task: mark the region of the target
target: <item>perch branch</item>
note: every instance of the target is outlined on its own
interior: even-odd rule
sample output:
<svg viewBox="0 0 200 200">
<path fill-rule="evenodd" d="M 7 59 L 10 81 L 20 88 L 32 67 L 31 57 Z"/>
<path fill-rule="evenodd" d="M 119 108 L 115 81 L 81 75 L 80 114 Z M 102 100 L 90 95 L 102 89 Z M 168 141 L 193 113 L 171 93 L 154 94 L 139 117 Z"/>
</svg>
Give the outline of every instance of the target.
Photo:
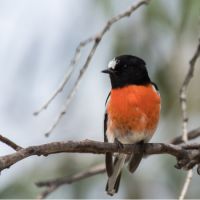
<svg viewBox="0 0 200 200">
<path fill-rule="evenodd" d="M 38 196 L 38 199 L 43 199 L 56 190 L 61 186 L 65 184 L 69 184 L 68 180 L 71 180 L 71 177 L 66 177 L 67 178 L 60 177 L 62 178 L 57 178 L 52 180 L 42 181 L 35 184 L 39 187 L 44 187 L 44 186 L 48 187 Z M 93 176 L 97 174 L 105 172 L 105 166 L 103 163 L 102 168 L 98 165 L 97 166 L 90 168 L 86 171 L 85 176 L 82 176 L 82 179 L 87 178 L 88 178 L 87 174 L 90 173 L 91 176 Z M 193 130 L 188 133 L 188 140 L 191 140 L 196 138 L 200 136 L 200 127 L 198 128 Z M 182 136 L 183 135 L 176 137 L 169 142 L 172 144 L 181 144 L 183 143 Z M 183 148 L 196 149 L 199 147 L 200 149 L 200 145 L 198 144 L 192 144 L 184 145 L 186 144 L 180 146 Z M 72 176 L 73 177 L 75 177 L 79 175 L 79 173 Z M 96 169 L 96 171 L 94 171 L 94 167 Z M 196 171 L 200 174 L 198 171 L 198 170 Z M 69 183 L 73 183 L 73 180 L 72 182 Z M 62 181 L 65 180 L 67 181 Z M 98 169 L 99 167 L 99 171 Z M 82 173 L 81 171 L 80 173 Z"/>
<path fill-rule="evenodd" d="M 124 149 L 118 149 L 118 146 L 116 144 L 100 142 L 89 140 L 85 140 L 78 142 L 71 141 L 61 142 L 54 142 L 36 146 L 32 146 L 25 148 L 21 149 L 14 153 L 0 157 L 0 171 L 1 171 L 28 157 L 36 155 L 39 156 L 44 155 L 42 156 L 47 156 L 51 154 L 64 153 L 64 152 L 73 153 L 85 153 L 104 154 L 107 152 L 118 152 L 127 154 L 131 154 L 133 152 L 140 152 L 140 145 L 129 145 L 131 144 L 124 145 Z M 188 164 L 190 164 L 190 161 L 193 160 L 198 163 L 199 162 L 200 152 L 199 145 L 195 150 L 194 145 L 192 149 L 176 145 L 161 143 L 148 143 L 144 145 L 144 154 L 148 155 L 157 154 L 168 154 L 173 156 L 177 158 L 179 166 L 179 168 L 184 168 L 182 167 L 188 168 Z"/>
</svg>

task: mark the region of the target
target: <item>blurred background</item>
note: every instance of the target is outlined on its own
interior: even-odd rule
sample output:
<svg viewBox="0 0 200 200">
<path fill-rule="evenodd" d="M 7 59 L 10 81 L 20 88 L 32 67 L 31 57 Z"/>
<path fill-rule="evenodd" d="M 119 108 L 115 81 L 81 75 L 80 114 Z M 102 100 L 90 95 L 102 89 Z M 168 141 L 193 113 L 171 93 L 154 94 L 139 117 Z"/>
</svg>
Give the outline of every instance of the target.
<svg viewBox="0 0 200 200">
<path fill-rule="evenodd" d="M 121 1 L 117 0 L 33 0 L 29 1 L 23 0 L 0 0 L 0 133 L 24 147 L 31 145 L 37 145 L 53 141 L 90 139 L 103 141 L 103 127 L 104 103 L 110 88 L 109 78 L 100 72 L 113 57 L 122 54 L 131 54 L 139 56 L 146 61 L 151 78 L 158 84 L 162 99 L 162 111 L 160 123 L 152 142 L 166 142 L 181 133 L 181 115 L 178 96 L 180 87 L 188 68 L 188 63 L 195 51 L 200 31 L 200 0 L 153 0 L 150 5 L 141 7 L 129 18 L 124 19 L 113 26 L 103 39 L 96 52 L 89 67 L 82 80 L 81 85 L 66 114 L 49 138 L 45 138 L 44 134 L 54 122 L 79 71 L 91 46 L 86 47 L 82 52 L 79 64 L 75 73 L 66 88 L 52 103 L 49 108 L 36 117 L 32 115 L 50 96 L 58 86 L 67 70 L 75 49 L 79 42 L 99 32 L 109 18 L 124 10 L 136 1 L 132 0 Z M 35 198 L 42 190 L 35 186 L 34 182 L 70 175 L 104 161 L 104 155 L 78 154 L 59 154 L 46 157 L 31 157 L 16 164 L 9 169 L 2 171 L 0 178 L 0 198 Z M 144 160 L 135 174 L 130 176 L 125 168 L 120 189 L 115 198 L 177 198 L 182 187 L 186 172 L 174 169 L 175 159 L 165 155 L 148 157 Z M 71 185 L 65 185 L 49 196 L 49 198 L 111 198 L 105 194 L 106 174 L 102 174 L 78 182 Z M 189 87 L 188 96 L 189 130 L 197 128 L 200 122 L 199 111 L 200 93 L 199 95 L 200 73 L 199 63 L 197 63 L 195 75 Z M 193 180 L 186 197 L 193 198 L 200 198 L 200 192 L 199 187 L 200 177 L 195 173 Z M 0 142 L 0 156 L 13 152 L 10 148 Z"/>
</svg>

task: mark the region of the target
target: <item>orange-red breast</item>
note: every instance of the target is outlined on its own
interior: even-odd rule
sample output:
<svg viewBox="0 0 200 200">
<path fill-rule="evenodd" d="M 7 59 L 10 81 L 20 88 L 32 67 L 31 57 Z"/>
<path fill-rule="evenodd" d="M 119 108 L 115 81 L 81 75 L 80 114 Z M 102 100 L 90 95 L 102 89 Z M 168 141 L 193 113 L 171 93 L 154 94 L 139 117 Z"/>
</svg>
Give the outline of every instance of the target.
<svg viewBox="0 0 200 200">
<path fill-rule="evenodd" d="M 123 148 L 123 144 L 134 144 L 138 143 L 142 144 L 149 141 L 155 132 L 159 120 L 160 110 L 160 96 L 156 85 L 150 79 L 144 61 L 136 56 L 126 55 L 121 55 L 109 62 L 108 69 L 101 71 L 104 73 L 109 73 L 112 88 L 107 99 L 105 116 L 104 121 L 104 142 L 117 142 L 119 146 Z M 125 154 L 116 154 L 114 162 L 112 153 L 106 153 L 106 168 L 108 176 L 108 180 L 106 188 L 107 193 L 110 195 L 117 193 L 119 186 L 122 168 L 126 160 L 129 161 L 129 171 L 133 173 L 137 168 L 143 156 L 143 152 L 142 152 L 128 156 Z"/>
</svg>

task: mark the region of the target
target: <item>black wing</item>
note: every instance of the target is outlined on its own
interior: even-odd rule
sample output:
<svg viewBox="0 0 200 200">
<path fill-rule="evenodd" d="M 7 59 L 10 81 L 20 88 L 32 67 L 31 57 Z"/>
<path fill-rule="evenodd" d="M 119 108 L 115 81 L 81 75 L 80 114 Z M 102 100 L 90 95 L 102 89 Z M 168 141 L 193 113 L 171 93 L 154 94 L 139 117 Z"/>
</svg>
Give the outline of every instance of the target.
<svg viewBox="0 0 200 200">
<path fill-rule="evenodd" d="M 106 170 L 109 177 L 112 175 L 113 171 L 113 165 L 112 154 L 111 152 L 107 152 L 105 155 L 105 160 Z M 104 142 L 108 142 L 107 135 L 106 137 L 107 126 L 108 116 L 107 111 L 104 116 Z M 106 102 L 106 104 L 109 98 L 110 94 L 109 92 L 108 98 L 107 96 Z"/>
<path fill-rule="evenodd" d="M 110 91 L 106 99 L 105 105 L 107 105 L 108 100 L 110 96 L 110 92 L 111 93 Z"/>
<path fill-rule="evenodd" d="M 159 89 L 157 85 L 155 84 L 157 83 L 152 82 L 151 83 L 155 88 L 158 92 L 159 90 Z"/>
</svg>

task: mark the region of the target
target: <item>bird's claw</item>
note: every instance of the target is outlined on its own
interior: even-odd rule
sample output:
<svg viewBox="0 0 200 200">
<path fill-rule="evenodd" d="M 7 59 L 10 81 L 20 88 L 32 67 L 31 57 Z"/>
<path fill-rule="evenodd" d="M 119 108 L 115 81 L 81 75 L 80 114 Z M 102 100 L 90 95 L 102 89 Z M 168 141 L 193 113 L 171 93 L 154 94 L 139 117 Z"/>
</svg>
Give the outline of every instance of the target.
<svg viewBox="0 0 200 200">
<path fill-rule="evenodd" d="M 114 143 L 117 145 L 118 149 L 121 149 L 119 150 L 124 149 L 124 145 L 117 139 L 116 140 L 116 137 Z"/>
</svg>

